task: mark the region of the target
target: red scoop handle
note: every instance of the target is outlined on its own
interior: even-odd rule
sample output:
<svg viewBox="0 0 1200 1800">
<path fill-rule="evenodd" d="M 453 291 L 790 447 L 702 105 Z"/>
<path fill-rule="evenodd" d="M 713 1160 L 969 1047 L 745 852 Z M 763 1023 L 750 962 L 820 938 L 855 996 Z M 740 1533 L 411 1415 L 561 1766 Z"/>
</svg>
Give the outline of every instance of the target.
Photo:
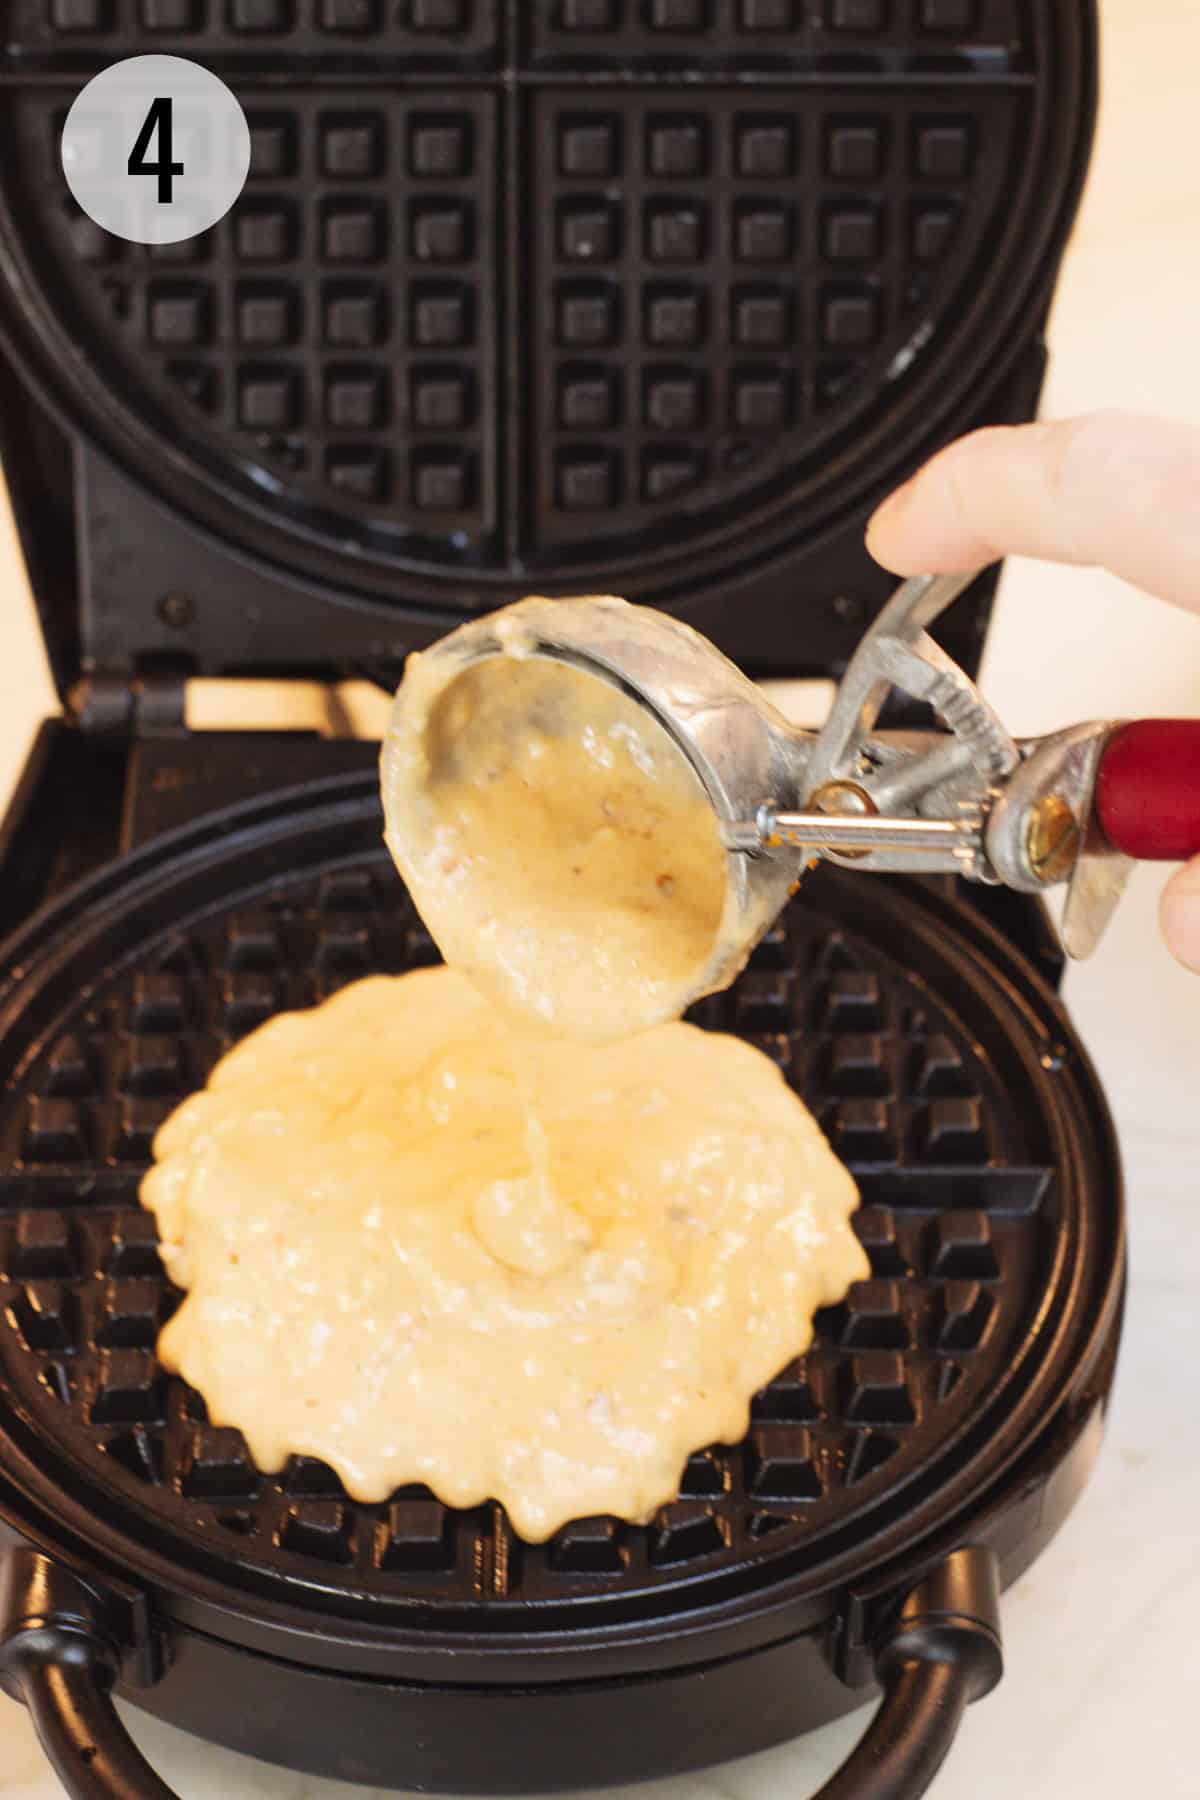
<svg viewBox="0 0 1200 1800">
<path fill-rule="evenodd" d="M 1184 861 L 1200 854 L 1200 719 L 1183 720 L 1143 720 L 1120 726 L 1107 743 L 1098 771 L 1095 799 L 1096 814 L 1110 844 L 1118 851 L 1143 861 Z"/>
</svg>

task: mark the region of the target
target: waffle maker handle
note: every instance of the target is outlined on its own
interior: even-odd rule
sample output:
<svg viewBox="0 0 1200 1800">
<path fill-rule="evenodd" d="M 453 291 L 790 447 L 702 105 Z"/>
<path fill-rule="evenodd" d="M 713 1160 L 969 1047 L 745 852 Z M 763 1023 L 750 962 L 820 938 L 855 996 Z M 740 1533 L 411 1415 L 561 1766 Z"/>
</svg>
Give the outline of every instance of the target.
<svg viewBox="0 0 1200 1800">
<path fill-rule="evenodd" d="M 922 1579 L 892 1615 L 874 1650 L 874 1668 L 884 1696 L 861 1742 L 813 1800 L 920 1800 L 948 1755 L 967 1705 L 990 1692 L 1002 1677 L 997 1563 L 990 1549 L 968 1548 L 953 1552 Z M 70 1800 L 178 1800 L 134 1745 L 111 1699 L 122 1657 L 103 1603 L 83 1580 L 45 1554 L 23 1545 L 10 1551 L 0 1574 L 0 1685 L 13 1698 L 25 1701 L 40 1742 Z"/>
<path fill-rule="evenodd" d="M 43 1748 L 70 1800 L 176 1800 L 133 1743 L 110 1697 L 121 1666 L 121 1634 L 113 1605 L 65 1565 L 23 1543 L 10 1549 L 0 1565 L 0 1686 L 14 1699 L 24 1700 Z"/>
</svg>

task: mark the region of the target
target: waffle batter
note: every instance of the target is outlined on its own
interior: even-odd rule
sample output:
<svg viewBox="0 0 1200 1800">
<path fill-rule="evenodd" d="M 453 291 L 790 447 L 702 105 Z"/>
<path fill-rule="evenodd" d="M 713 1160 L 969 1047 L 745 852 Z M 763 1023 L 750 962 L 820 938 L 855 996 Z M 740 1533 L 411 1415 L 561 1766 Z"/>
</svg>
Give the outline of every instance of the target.
<svg viewBox="0 0 1200 1800">
<path fill-rule="evenodd" d="M 727 889 L 726 862 L 715 814 L 695 773 L 664 728 L 625 692 L 567 665 L 528 654 L 520 604 L 498 615 L 497 635 L 506 653 L 456 672 L 444 659 L 410 656 L 382 763 L 388 846 L 445 958 L 510 1011 L 546 1031 L 590 1042 L 613 1040 L 679 1014 L 692 999 L 731 980 L 742 957 L 721 956 Z"/>
<path fill-rule="evenodd" d="M 523 1538 L 542 1541 L 572 1517 L 609 1514 L 643 1522 L 676 1494 L 681 1468 L 693 1449 L 745 1435 L 750 1397 L 810 1342 L 813 1313 L 869 1270 L 849 1222 L 858 1194 L 812 1118 L 769 1059 L 744 1043 L 668 1019 L 700 992 L 730 980 L 738 960 L 723 955 L 728 882 L 716 820 L 697 778 L 664 729 L 614 686 L 528 652 L 519 606 L 496 625 L 503 654 L 466 669 L 411 658 L 382 770 L 390 847 L 451 967 L 359 982 L 312 1011 L 277 1017 L 248 1037 L 161 1129 L 141 1197 L 157 1216 L 167 1270 L 188 1296 L 160 1336 L 159 1356 L 204 1395 L 213 1423 L 241 1427 L 258 1467 L 272 1471 L 299 1452 L 329 1463 L 352 1496 L 369 1503 L 418 1481 L 455 1507 L 500 1500 Z"/>
<path fill-rule="evenodd" d="M 206 1090 L 188 1099 L 160 1130 L 142 1199 L 157 1215 L 168 1272 L 189 1294 L 160 1337 L 159 1356 L 205 1396 L 213 1423 L 240 1426 L 259 1467 L 274 1471 L 294 1452 L 324 1459 L 358 1500 L 381 1501 L 399 1484 L 422 1481 L 455 1507 L 499 1499 L 522 1537 L 541 1541 L 572 1517 L 608 1513 L 640 1522 L 676 1495 L 681 1468 L 692 1449 L 745 1435 L 749 1397 L 810 1341 L 813 1310 L 839 1299 L 868 1266 L 848 1223 L 858 1195 L 815 1123 L 766 1056 L 738 1040 L 672 1022 L 610 1047 L 525 1046 L 520 1076 L 493 1009 L 460 973 L 440 968 L 358 982 L 316 1009 L 273 1018 L 219 1063 Z"/>
</svg>

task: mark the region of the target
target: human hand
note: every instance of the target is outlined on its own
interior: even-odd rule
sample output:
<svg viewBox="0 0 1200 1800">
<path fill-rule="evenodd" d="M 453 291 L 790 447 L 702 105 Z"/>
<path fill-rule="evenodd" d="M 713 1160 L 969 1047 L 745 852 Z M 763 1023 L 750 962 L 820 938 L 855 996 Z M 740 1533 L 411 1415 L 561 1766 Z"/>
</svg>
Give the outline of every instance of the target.
<svg viewBox="0 0 1200 1800">
<path fill-rule="evenodd" d="M 867 548 L 883 566 L 900 575 L 949 572 L 981 567 L 1011 553 L 1065 563 L 1100 566 L 1178 606 L 1200 613 L 1200 430 L 1183 423 L 1112 411 L 1063 422 L 985 429 L 965 437 L 938 454 L 876 511 L 867 528 Z M 1200 857 L 1171 877 L 1160 902 L 1160 922 L 1169 949 L 1187 967 L 1200 972 Z"/>
</svg>

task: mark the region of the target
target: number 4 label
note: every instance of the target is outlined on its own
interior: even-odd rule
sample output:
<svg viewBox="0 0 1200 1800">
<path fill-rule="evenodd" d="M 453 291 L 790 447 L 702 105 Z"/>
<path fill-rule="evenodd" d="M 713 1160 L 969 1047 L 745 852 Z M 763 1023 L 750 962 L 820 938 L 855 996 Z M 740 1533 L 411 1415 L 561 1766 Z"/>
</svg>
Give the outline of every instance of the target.
<svg viewBox="0 0 1200 1800">
<path fill-rule="evenodd" d="M 170 205 L 173 200 L 174 177 L 184 175 L 184 163 L 172 160 L 173 140 L 173 100 L 169 97 L 156 97 L 151 103 L 128 159 L 128 173 L 132 176 L 156 176 L 158 181 L 157 198 L 159 204 Z M 157 136 L 157 161 L 148 161 L 148 152 Z"/>
<path fill-rule="evenodd" d="M 224 218 L 241 194 L 250 169 L 252 139 L 239 99 L 219 77 L 190 59 L 159 53 L 116 61 L 87 81 L 70 106 L 61 134 L 62 173 L 78 205 L 103 231 L 126 241 L 150 245 L 178 243 L 207 231 Z M 4 114 L 3 74 L 0 70 L 0 120 Z"/>
</svg>

